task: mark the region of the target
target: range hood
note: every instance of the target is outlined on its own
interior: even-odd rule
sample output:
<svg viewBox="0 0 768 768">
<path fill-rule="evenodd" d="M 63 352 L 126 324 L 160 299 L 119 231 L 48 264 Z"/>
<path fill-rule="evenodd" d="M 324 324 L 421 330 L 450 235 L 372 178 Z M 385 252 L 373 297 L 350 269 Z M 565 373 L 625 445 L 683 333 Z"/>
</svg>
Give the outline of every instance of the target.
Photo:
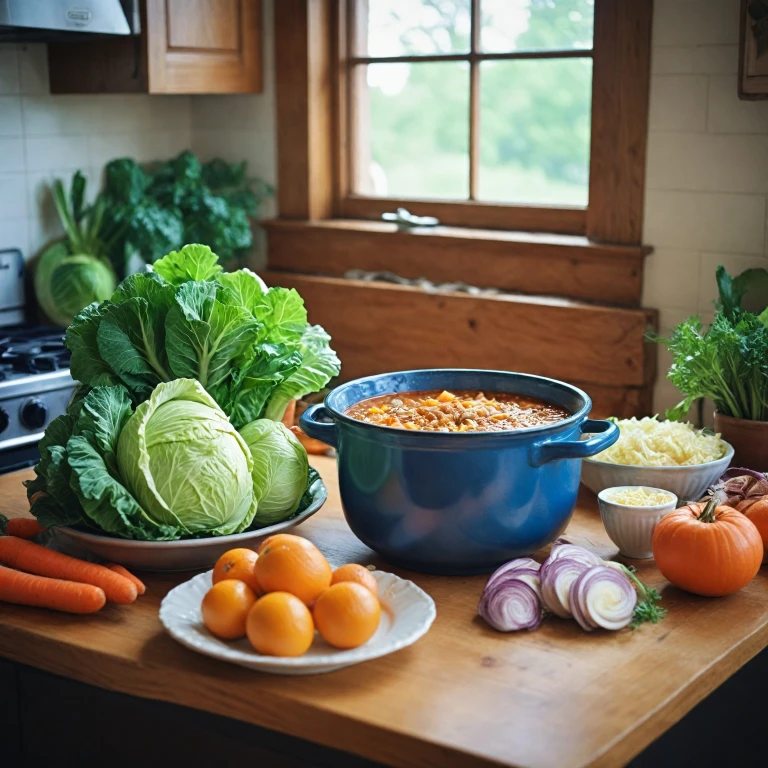
<svg viewBox="0 0 768 768">
<path fill-rule="evenodd" d="M 0 42 L 46 42 L 72 40 L 100 35 L 130 35 L 139 33 L 138 1 L 134 0 L 0 0 Z"/>
</svg>

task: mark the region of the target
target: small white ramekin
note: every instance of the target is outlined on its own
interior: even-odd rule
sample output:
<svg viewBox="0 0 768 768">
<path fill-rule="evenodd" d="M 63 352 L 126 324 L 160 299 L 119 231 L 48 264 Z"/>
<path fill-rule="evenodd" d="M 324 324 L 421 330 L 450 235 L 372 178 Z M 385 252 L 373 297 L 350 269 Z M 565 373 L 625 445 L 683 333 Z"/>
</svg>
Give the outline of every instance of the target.
<svg viewBox="0 0 768 768">
<path fill-rule="evenodd" d="M 678 499 L 676 495 L 666 490 L 645 486 L 618 486 L 605 489 L 598 494 L 598 504 L 603 524 L 610 538 L 619 548 L 621 554 L 632 559 L 643 559 L 653 557 L 652 540 L 654 529 L 664 515 L 676 508 Z M 670 495 L 670 501 L 660 505 L 648 507 L 625 505 L 611 501 L 610 497 L 619 491 L 639 488 L 649 491 L 659 491 Z"/>
</svg>

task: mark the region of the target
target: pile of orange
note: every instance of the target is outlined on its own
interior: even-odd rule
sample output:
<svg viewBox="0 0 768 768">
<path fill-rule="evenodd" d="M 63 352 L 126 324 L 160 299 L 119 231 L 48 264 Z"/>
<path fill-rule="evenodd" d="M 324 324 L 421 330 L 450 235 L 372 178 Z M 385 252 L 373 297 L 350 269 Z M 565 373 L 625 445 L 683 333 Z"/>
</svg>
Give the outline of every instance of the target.
<svg viewBox="0 0 768 768">
<path fill-rule="evenodd" d="M 279 656 L 301 656 L 311 647 L 316 629 L 327 643 L 339 649 L 355 648 L 368 641 L 378 628 L 381 610 L 377 595 L 377 582 L 369 570 L 358 564 L 344 565 L 334 571 L 316 546 L 304 538 L 288 534 L 278 534 L 266 539 L 256 552 L 248 549 L 233 549 L 221 556 L 213 570 L 213 585 L 203 599 L 201 608 L 203 621 L 208 630 L 221 639 L 236 640 L 246 636 L 257 653 Z"/>
</svg>

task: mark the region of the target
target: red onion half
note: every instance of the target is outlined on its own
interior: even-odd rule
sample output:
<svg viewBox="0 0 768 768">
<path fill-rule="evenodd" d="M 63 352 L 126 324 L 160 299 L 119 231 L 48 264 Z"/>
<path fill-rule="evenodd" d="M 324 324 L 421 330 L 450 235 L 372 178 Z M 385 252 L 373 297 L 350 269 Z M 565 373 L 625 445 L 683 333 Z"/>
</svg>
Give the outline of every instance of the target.
<svg viewBox="0 0 768 768">
<path fill-rule="evenodd" d="M 570 604 L 570 592 L 572 583 L 585 571 L 594 566 L 569 557 L 561 557 L 554 560 L 548 560 L 542 567 L 540 573 L 542 598 L 545 606 L 554 614 L 563 618 L 571 618 L 573 614 Z"/>
<path fill-rule="evenodd" d="M 575 619 L 585 631 L 591 631 L 597 628 L 612 630 L 619 630 L 629 625 L 632 621 L 637 599 L 637 594 L 634 587 L 628 578 L 614 568 L 598 564 L 581 573 L 571 585 L 570 606 Z"/>
<path fill-rule="evenodd" d="M 538 628 L 542 618 L 542 604 L 535 590 L 527 583 L 511 576 L 486 587 L 478 607 L 478 613 L 490 626 L 499 631 L 506 632 L 526 629 L 531 630 Z"/>
</svg>

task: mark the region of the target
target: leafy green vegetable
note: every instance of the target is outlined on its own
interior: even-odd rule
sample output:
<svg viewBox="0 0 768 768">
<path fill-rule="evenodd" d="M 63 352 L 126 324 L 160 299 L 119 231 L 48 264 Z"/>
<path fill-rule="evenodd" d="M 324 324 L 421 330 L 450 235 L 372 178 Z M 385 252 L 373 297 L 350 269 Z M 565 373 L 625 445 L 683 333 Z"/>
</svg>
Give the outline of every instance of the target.
<svg viewBox="0 0 768 768">
<path fill-rule="evenodd" d="M 65 414 L 51 422 L 42 441 L 35 479 L 26 483 L 29 499 L 36 495 L 31 511 L 44 526 L 77 525 L 125 538 L 164 540 L 239 532 L 251 524 L 284 519 L 311 502 L 306 451 L 279 422 L 291 398 L 323 387 L 339 370 L 339 363 L 322 328 L 308 325 L 302 299 L 295 291 L 268 287 L 249 270 L 221 273 L 216 255 L 206 246 L 189 245 L 158 260 L 155 270 L 127 277 L 108 300 L 86 306 L 68 328 L 65 341 L 72 353 L 71 372 L 80 383 Z M 261 427 L 250 427 L 260 468 L 254 470 L 250 448 L 236 430 L 262 418 Z M 258 498 L 264 499 L 263 514 L 256 515 Z"/>
<path fill-rule="evenodd" d="M 309 467 L 307 453 L 299 441 L 282 423 L 263 418 L 248 424 L 239 431 L 249 448 L 253 459 L 252 475 L 255 495 L 258 502 L 256 518 L 260 523 L 267 524 L 279 522 L 291 516 L 297 509 L 307 485 Z"/>
<path fill-rule="evenodd" d="M 253 241 L 249 217 L 257 215 L 262 200 L 273 191 L 268 185 L 248 179 L 245 163 L 230 165 L 219 159 L 203 165 L 191 152 L 183 152 L 175 158 L 145 169 L 129 158 L 118 159 L 107 165 L 104 199 L 106 204 L 105 217 L 111 226 L 119 228 L 121 235 L 110 252 L 113 263 L 119 272 L 124 273 L 129 260 L 136 254 L 150 264 L 170 251 L 177 250 L 185 243 L 200 242 L 212 247 L 222 259 L 240 258 L 251 248 Z"/>
<path fill-rule="evenodd" d="M 720 294 L 715 320 L 706 330 L 697 317 L 692 317 L 677 326 L 669 339 L 660 339 L 673 354 L 673 362 L 667 376 L 685 396 L 677 406 L 667 412 L 667 417 L 676 420 L 684 418 L 694 401 L 700 398 L 711 398 L 721 413 L 738 418 L 762 421 L 768 419 L 768 308 L 757 314 L 742 309 L 742 303 L 747 295 L 758 296 L 767 284 L 768 274 L 763 270 L 750 270 L 732 279 L 722 266 L 716 271 Z"/>
<path fill-rule="evenodd" d="M 117 446 L 117 463 L 127 486 L 152 522 L 182 534 L 224 535 L 240 532 L 250 525 L 256 512 L 256 504 L 251 477 L 253 462 L 248 447 L 218 406 L 197 381 L 185 379 L 159 384 L 148 400 L 140 405 L 122 428 Z M 103 448 L 102 455 L 106 464 L 110 454 Z"/>
<path fill-rule="evenodd" d="M 303 301 L 296 291 L 279 288 L 266 289 L 262 281 L 249 270 L 221 274 L 216 256 L 207 246 L 189 245 L 158 260 L 153 272 L 129 276 L 108 301 L 87 308 L 76 317 L 66 334 L 66 344 L 72 350 L 71 374 L 88 388 L 123 383 L 135 405 L 145 401 L 159 383 L 178 378 L 195 378 L 205 387 L 237 428 L 265 415 L 279 422 L 290 400 L 320 389 L 339 372 L 339 361 L 329 345 L 329 336 L 318 326 L 308 326 Z"/>
<path fill-rule="evenodd" d="M 302 359 L 301 366 L 276 387 L 267 405 L 265 417 L 276 420 L 281 419 L 290 401 L 322 389 L 328 381 L 339 373 L 340 364 L 335 352 L 329 347 L 330 337 L 319 325 L 307 325 L 300 341 L 299 348 Z"/>
<path fill-rule="evenodd" d="M 52 322 L 67 326 L 76 314 L 93 301 L 101 301 L 109 297 L 116 287 L 116 277 L 106 257 L 109 245 L 105 228 L 102 224 L 105 203 L 101 197 L 90 207 L 85 204 L 86 180 L 78 171 L 73 177 L 68 198 L 61 180 L 55 180 L 53 186 L 53 197 L 66 234 L 65 239 L 50 246 L 42 253 L 35 272 L 35 291 L 39 304 Z"/>
<path fill-rule="evenodd" d="M 662 600 L 660 593 L 654 588 L 649 587 L 639 579 L 634 566 L 627 566 L 616 563 L 630 580 L 638 592 L 638 600 L 634 611 L 633 620 L 630 626 L 634 629 L 646 622 L 657 623 L 667 616 L 667 610 L 657 604 Z"/>
</svg>

